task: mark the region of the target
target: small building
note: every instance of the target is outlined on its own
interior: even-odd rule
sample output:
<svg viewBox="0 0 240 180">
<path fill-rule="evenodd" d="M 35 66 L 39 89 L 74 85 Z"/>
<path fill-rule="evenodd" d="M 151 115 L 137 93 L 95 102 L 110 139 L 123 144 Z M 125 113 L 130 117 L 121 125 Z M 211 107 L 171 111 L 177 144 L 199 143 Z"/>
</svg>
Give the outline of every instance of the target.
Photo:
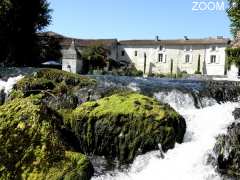
<svg viewBox="0 0 240 180">
<path fill-rule="evenodd" d="M 73 40 L 69 49 L 65 50 L 63 50 L 62 65 L 62 70 L 74 73 L 81 73 L 83 65 L 83 63 L 81 59 L 80 53 L 78 51 L 75 46 L 74 40 Z"/>
</svg>

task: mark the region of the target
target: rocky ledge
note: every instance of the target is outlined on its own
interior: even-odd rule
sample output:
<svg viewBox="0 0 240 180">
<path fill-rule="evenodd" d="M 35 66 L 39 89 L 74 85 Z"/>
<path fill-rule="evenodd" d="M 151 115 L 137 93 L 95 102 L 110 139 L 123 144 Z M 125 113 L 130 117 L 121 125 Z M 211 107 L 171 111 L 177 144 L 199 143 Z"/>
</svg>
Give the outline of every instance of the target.
<svg viewBox="0 0 240 180">
<path fill-rule="evenodd" d="M 229 177 L 233 179 L 239 179 L 240 177 L 240 118 L 240 109 L 236 109 L 233 113 L 234 116 L 236 120 L 236 122 L 232 123 L 228 128 L 227 133 L 226 135 L 222 135 L 217 138 L 217 143 L 215 144 L 214 151 L 214 162 L 217 166 L 217 170 L 223 175 Z"/>
<path fill-rule="evenodd" d="M 117 159 L 120 163 L 127 164 L 132 162 L 137 155 L 158 149 L 161 144 L 163 151 L 173 148 L 176 142 L 181 143 L 183 139 L 186 129 L 186 124 L 184 118 L 168 105 L 159 102 L 155 99 L 140 94 L 127 91 L 120 93 L 118 89 L 93 93 L 100 95 L 96 99 L 92 98 L 90 91 L 96 90 L 96 81 L 89 78 L 74 74 L 52 69 L 43 69 L 25 77 L 16 84 L 8 99 L 0 108 L 0 179 L 67 179 L 72 180 L 79 179 L 86 180 L 90 179 L 94 171 L 91 163 L 87 156 L 98 155 L 106 157 L 110 161 Z"/>
</svg>

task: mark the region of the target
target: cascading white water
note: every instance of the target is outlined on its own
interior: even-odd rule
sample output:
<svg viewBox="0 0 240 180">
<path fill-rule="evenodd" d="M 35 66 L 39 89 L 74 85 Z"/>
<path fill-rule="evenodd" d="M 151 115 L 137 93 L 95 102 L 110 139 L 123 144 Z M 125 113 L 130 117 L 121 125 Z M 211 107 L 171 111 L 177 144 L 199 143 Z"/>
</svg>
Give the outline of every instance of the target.
<svg viewBox="0 0 240 180">
<path fill-rule="evenodd" d="M 207 160 L 208 156 L 212 151 L 215 141 L 216 143 L 215 137 L 220 134 L 225 133 L 227 127 L 234 119 L 231 112 L 237 107 L 238 103 L 231 103 L 217 104 L 213 99 L 205 99 L 206 105 L 211 105 L 198 110 L 194 106 L 194 101 L 190 95 L 180 93 L 176 91 L 173 91 L 166 94 L 162 92 L 155 94 L 156 98 L 163 102 L 168 103 L 174 108 L 186 119 L 187 127 L 187 131 L 184 139 L 184 143 L 180 144 L 176 144 L 175 148 L 167 152 L 164 159 L 159 158 L 159 151 L 150 152 L 144 155 L 138 156 L 129 169 L 124 172 L 112 172 L 98 177 L 94 177 L 93 180 L 220 180 L 221 178 L 215 171 L 213 167 L 207 164 Z"/>
<path fill-rule="evenodd" d="M 14 84 L 18 83 L 16 82 L 23 78 L 23 77 L 24 76 L 20 75 L 15 77 L 11 77 L 6 81 L 4 81 L 0 79 L 0 91 L 3 90 L 4 90 L 4 91 L 7 95 L 12 89 Z"/>
</svg>

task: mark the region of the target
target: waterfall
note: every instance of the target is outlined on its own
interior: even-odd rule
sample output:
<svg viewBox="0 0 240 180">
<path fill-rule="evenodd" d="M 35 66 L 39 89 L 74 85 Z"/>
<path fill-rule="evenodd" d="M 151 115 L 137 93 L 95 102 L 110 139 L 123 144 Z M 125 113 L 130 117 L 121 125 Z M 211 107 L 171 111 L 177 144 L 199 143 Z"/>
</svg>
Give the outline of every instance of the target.
<svg viewBox="0 0 240 180">
<path fill-rule="evenodd" d="M 208 160 L 209 154 L 212 153 L 212 150 L 216 141 L 215 138 L 218 135 L 226 132 L 227 127 L 234 119 L 231 112 L 236 108 L 238 104 L 229 102 L 221 104 L 217 104 L 215 100 L 211 98 L 205 98 L 201 101 L 206 104 L 204 108 L 196 108 L 194 105 L 194 100 L 192 96 L 174 90 L 169 92 L 161 92 L 155 93 L 155 97 L 161 101 L 169 104 L 176 110 L 186 119 L 187 127 L 187 131 L 184 139 L 184 143 L 176 145 L 174 149 L 170 150 L 164 155 L 164 159 L 160 158 L 160 152 L 156 151 L 150 152 L 144 155 L 138 156 L 130 167 L 124 171 L 117 170 L 112 172 L 108 172 L 102 176 L 94 177 L 93 180 L 160 180 L 218 180 L 222 179 L 215 171 L 214 167 L 208 164 Z"/>
<path fill-rule="evenodd" d="M 18 76 L 14 77 L 7 78 L 9 79 L 6 81 L 4 81 L 0 79 L 0 91 L 4 90 L 4 91 L 7 95 L 12 89 L 14 85 L 15 84 L 17 84 L 15 83 L 24 77 L 21 75 Z"/>
<path fill-rule="evenodd" d="M 137 157 L 134 161 L 132 165 L 124 170 L 118 170 L 110 171 L 102 170 L 101 163 L 102 159 L 96 159 L 97 163 L 99 163 L 99 167 L 95 167 L 95 170 L 99 169 L 100 173 L 91 179 L 96 180 L 168 180 L 218 180 L 222 179 L 215 171 L 214 167 L 208 163 L 208 158 L 211 153 L 216 141 L 215 138 L 218 134 L 226 133 L 227 126 L 234 121 L 232 113 L 239 103 L 227 102 L 218 105 L 215 96 L 211 97 L 208 95 L 214 93 L 205 93 L 211 88 L 206 88 L 204 81 L 195 81 L 189 80 L 183 81 L 152 78 L 141 78 L 100 76 L 95 78 L 98 80 L 98 85 L 100 88 L 113 87 L 124 87 L 155 97 L 160 101 L 169 104 L 185 118 L 187 125 L 187 131 L 182 144 L 176 144 L 174 149 L 170 150 L 163 155 L 160 151 L 153 151 Z M 24 76 L 19 76 L 10 78 L 6 81 L 0 80 L 0 94 L 3 90 L 6 95 L 10 92 L 14 84 Z M 226 89 L 223 89 L 224 95 L 230 98 L 225 98 L 227 99 L 235 98 L 238 94 L 234 94 L 235 91 L 228 91 L 231 93 L 226 93 Z M 223 83 L 222 87 L 231 89 Z M 235 86 L 231 86 L 232 90 L 235 90 Z"/>
</svg>

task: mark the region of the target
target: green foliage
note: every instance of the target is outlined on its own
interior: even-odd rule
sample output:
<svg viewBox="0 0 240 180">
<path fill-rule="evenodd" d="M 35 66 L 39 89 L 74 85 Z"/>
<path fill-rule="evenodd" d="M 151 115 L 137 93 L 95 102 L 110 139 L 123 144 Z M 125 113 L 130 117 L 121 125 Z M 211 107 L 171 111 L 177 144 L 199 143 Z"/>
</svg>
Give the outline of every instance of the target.
<svg viewBox="0 0 240 180">
<path fill-rule="evenodd" d="M 236 37 L 238 31 L 240 31 L 240 0 L 228 0 L 229 4 L 229 10 L 228 8 L 227 13 L 230 19 L 231 23 L 231 31 L 234 37 Z"/>
<path fill-rule="evenodd" d="M 61 117 L 56 113 L 41 103 L 41 96 L 31 96 L 27 98 L 15 99 L 7 103 L 0 107 L 0 155 L 1 159 L 0 164 L 0 179 L 20 179 L 39 180 L 52 179 L 54 180 L 67 178 L 68 179 L 77 179 L 73 176 L 82 177 L 86 179 L 90 179 L 92 172 L 92 167 L 88 159 L 84 155 L 66 151 L 66 146 L 62 144 L 61 135 L 63 123 Z"/>
<path fill-rule="evenodd" d="M 116 158 L 123 163 L 129 163 L 138 155 L 158 148 L 158 143 L 162 144 L 164 152 L 170 148 L 173 148 L 176 141 L 181 143 L 185 132 L 185 122 L 182 117 L 169 106 L 160 103 L 156 100 L 136 93 L 127 92 L 125 93 L 116 94 L 93 102 L 87 102 L 81 105 L 73 111 L 71 116 L 65 115 L 68 119 L 65 119 L 66 123 L 70 123 L 72 129 L 78 138 L 83 152 L 93 154 L 104 156 L 112 160 Z"/>
<path fill-rule="evenodd" d="M 50 23 L 51 19 L 50 14 L 49 3 L 45 0 L 30 0 L 32 1 L 23 0 L 19 1 L 15 0 L 1 0 L 0 3 L 0 47 L 1 51 L 0 56 L 0 63 L 4 63 L 6 65 L 36 65 L 38 62 L 39 50 L 36 32 L 40 31 Z"/>
<path fill-rule="evenodd" d="M 35 74 L 34 78 L 43 78 L 54 82 L 55 83 L 60 84 L 58 83 L 63 83 L 63 82 L 70 87 L 73 86 L 79 86 L 84 87 L 86 86 L 93 85 L 97 82 L 96 81 L 86 77 L 79 75 L 75 73 L 70 73 L 68 72 L 55 69 L 42 69 Z"/>
<path fill-rule="evenodd" d="M 85 65 L 85 67 L 90 69 L 91 70 L 100 68 L 101 69 L 106 66 L 106 65 L 108 50 L 104 48 L 101 44 L 94 44 L 96 45 L 92 45 L 84 49 L 82 53 L 81 52 Z"/>
<path fill-rule="evenodd" d="M 37 39 L 39 40 L 40 52 L 40 58 L 39 56 L 40 61 L 47 61 L 51 60 L 57 61 L 61 59 L 62 57 L 60 42 L 60 39 L 53 36 L 47 36 L 41 37 L 41 36 Z"/>
<path fill-rule="evenodd" d="M 112 69 L 111 73 L 112 75 L 123 76 L 135 76 L 140 77 L 138 76 L 142 77 L 143 75 L 143 71 L 139 70 L 137 70 L 135 66 L 131 65 L 130 66 L 120 67 L 121 68 Z"/>
<path fill-rule="evenodd" d="M 240 67 L 240 48 L 228 48 L 226 49 L 227 59 L 227 68 L 230 69 L 231 65 L 234 64 L 238 67 Z"/>
</svg>

